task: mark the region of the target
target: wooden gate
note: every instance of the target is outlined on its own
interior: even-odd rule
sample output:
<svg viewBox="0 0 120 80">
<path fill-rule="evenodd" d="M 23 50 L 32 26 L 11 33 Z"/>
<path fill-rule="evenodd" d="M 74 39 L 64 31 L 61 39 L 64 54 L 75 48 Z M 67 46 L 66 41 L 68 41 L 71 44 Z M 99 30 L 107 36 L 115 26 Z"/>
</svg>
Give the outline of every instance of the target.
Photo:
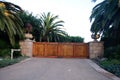
<svg viewBox="0 0 120 80">
<path fill-rule="evenodd" d="M 77 58 L 75 57 L 80 58 L 88 58 L 88 44 L 84 43 L 55 43 L 41 42 L 34 42 L 33 45 L 33 56 L 36 57 L 59 57 L 59 58 L 64 57 L 68 57 Z"/>
</svg>

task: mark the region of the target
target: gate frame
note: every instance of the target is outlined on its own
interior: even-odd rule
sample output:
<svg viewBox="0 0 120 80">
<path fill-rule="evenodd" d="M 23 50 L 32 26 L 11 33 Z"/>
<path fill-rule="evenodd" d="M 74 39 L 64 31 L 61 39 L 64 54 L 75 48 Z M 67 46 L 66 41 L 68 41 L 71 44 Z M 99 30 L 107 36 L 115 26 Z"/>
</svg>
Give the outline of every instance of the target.
<svg viewBox="0 0 120 80">
<path fill-rule="evenodd" d="M 104 53 L 104 42 L 92 41 L 93 42 L 86 43 L 84 44 L 88 44 L 88 58 L 92 59 L 93 58 L 102 57 Z M 32 53 L 33 55 L 33 51 L 32 50 L 34 41 L 30 40 L 23 40 L 25 41 L 20 41 L 19 45 L 20 43 L 21 54 L 24 56 L 33 57 Z"/>
</svg>

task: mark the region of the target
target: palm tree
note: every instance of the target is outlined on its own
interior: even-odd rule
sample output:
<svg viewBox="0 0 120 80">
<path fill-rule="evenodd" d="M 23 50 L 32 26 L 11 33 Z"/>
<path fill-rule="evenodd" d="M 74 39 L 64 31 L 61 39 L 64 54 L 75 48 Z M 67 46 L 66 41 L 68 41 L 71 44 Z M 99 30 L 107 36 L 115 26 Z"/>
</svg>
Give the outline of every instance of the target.
<svg viewBox="0 0 120 80">
<path fill-rule="evenodd" d="M 61 20 L 57 20 L 58 18 L 58 16 L 51 15 L 50 11 L 49 13 L 45 14 L 45 13 L 42 14 L 40 18 L 41 18 L 41 29 L 40 33 L 41 31 L 40 36 L 40 41 L 49 42 L 53 42 L 60 41 L 61 38 L 68 35 L 67 34 L 66 32 L 62 30 L 63 29 L 59 27 L 64 25 L 63 24 L 61 24 L 65 22 Z"/>
<path fill-rule="evenodd" d="M 98 0 L 91 0 L 92 2 L 96 2 Z M 119 8 L 120 6 L 120 0 L 118 2 Z M 112 0 L 107 0 L 110 1 L 114 1 Z"/>
<path fill-rule="evenodd" d="M 2 33 L 6 33 L 8 35 L 9 39 L 10 42 L 12 46 L 15 44 L 15 35 L 18 35 L 20 39 L 23 35 L 23 30 L 22 29 L 23 23 L 19 16 L 18 17 L 18 12 L 21 12 L 22 10 L 20 7 L 12 3 L 3 1 L 0 1 L 0 30 Z"/>
<path fill-rule="evenodd" d="M 92 13 L 90 17 L 90 19 L 92 22 L 91 28 L 91 32 L 95 34 L 102 34 L 102 39 L 105 38 L 111 40 L 109 39 L 114 39 L 115 44 L 120 44 L 120 35 L 118 35 L 120 32 L 120 9 L 118 4 L 119 0 L 104 0 L 104 1 L 98 4 L 93 8 Z"/>
<path fill-rule="evenodd" d="M 106 0 L 102 2 L 97 5 L 93 8 L 92 13 L 90 17 L 90 20 L 93 21 L 91 28 L 91 31 L 94 33 L 103 33 L 107 31 L 108 29 L 112 27 L 117 28 L 119 27 L 120 19 L 120 15 L 119 17 L 120 11 L 120 10 L 117 3 L 118 3 L 119 0 L 114 0 L 108 1 L 110 0 Z"/>
</svg>

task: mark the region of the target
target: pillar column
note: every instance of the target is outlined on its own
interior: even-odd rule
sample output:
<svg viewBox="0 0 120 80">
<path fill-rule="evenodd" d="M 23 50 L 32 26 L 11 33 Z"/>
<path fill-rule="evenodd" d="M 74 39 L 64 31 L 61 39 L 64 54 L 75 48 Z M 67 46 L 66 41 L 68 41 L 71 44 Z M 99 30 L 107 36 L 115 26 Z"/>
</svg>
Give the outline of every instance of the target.
<svg viewBox="0 0 120 80">
<path fill-rule="evenodd" d="M 27 39 L 23 41 L 20 41 L 20 44 L 21 54 L 24 56 L 32 57 L 32 53 L 33 41 L 28 39 Z"/>
<path fill-rule="evenodd" d="M 94 58 L 103 57 L 104 49 L 104 42 L 92 41 L 94 42 L 89 42 L 89 58 Z"/>
</svg>

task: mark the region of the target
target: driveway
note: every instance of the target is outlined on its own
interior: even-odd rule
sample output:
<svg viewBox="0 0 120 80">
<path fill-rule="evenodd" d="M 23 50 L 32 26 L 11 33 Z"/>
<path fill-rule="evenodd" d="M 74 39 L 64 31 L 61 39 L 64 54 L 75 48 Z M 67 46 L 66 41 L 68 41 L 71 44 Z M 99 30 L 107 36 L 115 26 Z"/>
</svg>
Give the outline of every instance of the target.
<svg viewBox="0 0 120 80">
<path fill-rule="evenodd" d="M 86 59 L 66 59 L 56 58 L 58 59 L 52 58 L 53 59 L 49 58 L 31 58 L 28 60 L 26 60 L 22 62 L 18 63 L 14 65 L 10 66 L 0 69 L 0 80 L 113 80 L 108 77 L 107 77 L 99 72 L 98 72 L 89 64 L 89 60 L 91 62 L 90 60 Z"/>
</svg>

